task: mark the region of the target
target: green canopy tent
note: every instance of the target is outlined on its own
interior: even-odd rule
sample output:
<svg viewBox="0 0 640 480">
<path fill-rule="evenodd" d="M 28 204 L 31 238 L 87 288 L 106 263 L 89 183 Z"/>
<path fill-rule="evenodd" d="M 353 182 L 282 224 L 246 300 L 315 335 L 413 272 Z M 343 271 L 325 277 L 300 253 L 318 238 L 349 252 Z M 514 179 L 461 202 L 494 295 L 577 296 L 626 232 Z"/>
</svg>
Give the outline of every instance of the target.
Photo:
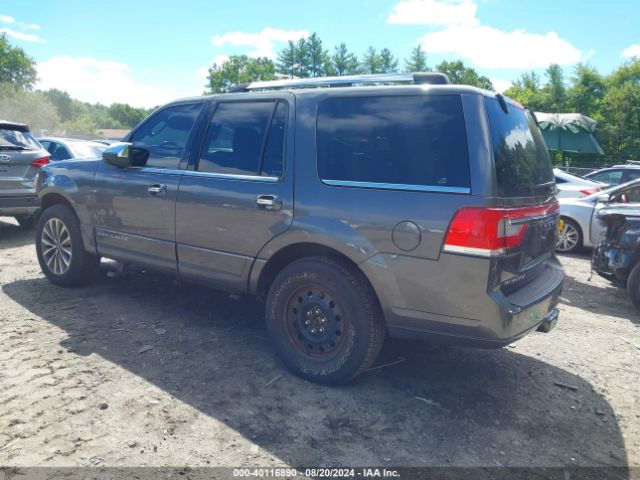
<svg viewBox="0 0 640 480">
<path fill-rule="evenodd" d="M 548 149 L 563 152 L 568 152 L 586 154 L 604 155 L 604 151 L 593 134 L 594 133 L 597 122 L 591 118 L 581 114 L 573 113 L 548 113 L 536 112 L 535 114 Z"/>
</svg>

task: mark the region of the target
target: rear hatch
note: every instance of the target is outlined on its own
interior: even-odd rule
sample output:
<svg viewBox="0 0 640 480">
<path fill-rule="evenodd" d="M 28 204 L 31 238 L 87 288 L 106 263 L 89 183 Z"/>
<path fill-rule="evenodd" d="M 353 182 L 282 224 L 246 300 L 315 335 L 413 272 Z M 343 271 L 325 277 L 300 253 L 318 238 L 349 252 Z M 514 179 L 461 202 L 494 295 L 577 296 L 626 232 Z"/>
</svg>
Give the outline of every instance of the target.
<svg viewBox="0 0 640 480">
<path fill-rule="evenodd" d="M 0 195 L 20 195 L 33 193 L 35 176 L 39 168 L 48 162 L 48 154 L 31 134 L 25 125 L 6 123 L 0 122 Z"/>
<path fill-rule="evenodd" d="M 555 249 L 559 216 L 556 185 L 548 151 L 534 117 L 521 106 L 500 96 L 496 98 L 485 98 L 486 108 L 490 126 L 495 166 L 497 192 L 502 201 L 505 214 L 505 235 L 507 243 L 504 255 L 497 257 L 493 278 L 489 281 L 491 289 L 499 288 L 505 296 L 514 292 L 530 282 L 540 283 L 539 276 L 544 274 L 551 282 L 558 272 L 549 272 L 546 260 L 552 256 Z"/>
</svg>

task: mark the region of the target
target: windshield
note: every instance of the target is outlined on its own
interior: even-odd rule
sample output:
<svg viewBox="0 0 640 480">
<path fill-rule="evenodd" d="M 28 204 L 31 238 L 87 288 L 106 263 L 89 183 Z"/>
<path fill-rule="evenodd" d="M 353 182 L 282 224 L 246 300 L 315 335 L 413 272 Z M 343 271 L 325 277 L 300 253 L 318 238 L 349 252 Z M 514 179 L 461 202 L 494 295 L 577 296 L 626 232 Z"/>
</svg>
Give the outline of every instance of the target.
<svg viewBox="0 0 640 480">
<path fill-rule="evenodd" d="M 506 114 L 496 99 L 486 98 L 486 104 L 490 125 L 499 195 L 506 197 L 525 197 L 554 194 L 556 190 L 555 181 L 550 159 L 547 149 L 539 129 L 531 116 L 525 110 L 512 104 Z"/>
<path fill-rule="evenodd" d="M 106 148 L 106 145 L 84 144 L 79 143 L 70 145 L 70 147 L 74 154 L 74 157 L 79 158 L 97 158 L 101 157 L 102 153 Z"/>
<path fill-rule="evenodd" d="M 0 147 L 8 147 L 29 150 L 40 150 L 42 147 L 29 132 L 6 129 L 0 129 Z"/>
</svg>

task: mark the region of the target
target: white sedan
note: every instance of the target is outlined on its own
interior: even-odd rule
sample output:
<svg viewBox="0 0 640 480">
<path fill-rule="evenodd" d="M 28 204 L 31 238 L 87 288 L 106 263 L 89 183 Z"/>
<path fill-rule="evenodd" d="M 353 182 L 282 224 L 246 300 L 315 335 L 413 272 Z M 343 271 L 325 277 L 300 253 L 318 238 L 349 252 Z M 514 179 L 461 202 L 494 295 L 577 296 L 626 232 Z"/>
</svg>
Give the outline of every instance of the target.
<svg viewBox="0 0 640 480">
<path fill-rule="evenodd" d="M 607 187 L 607 185 L 602 183 L 590 180 L 570 174 L 560 169 L 556 168 L 553 171 L 558 190 L 558 194 L 559 198 L 579 198 L 588 196 L 601 190 Z"/>
<path fill-rule="evenodd" d="M 613 204 L 624 205 L 624 208 L 640 209 L 640 180 L 636 180 L 581 198 L 560 198 L 560 213 L 563 224 L 562 230 L 559 232 L 556 250 L 562 253 L 573 253 L 584 247 L 592 247 L 601 241 L 606 229 L 596 218 L 597 211 L 605 206 L 609 206 Z"/>
</svg>

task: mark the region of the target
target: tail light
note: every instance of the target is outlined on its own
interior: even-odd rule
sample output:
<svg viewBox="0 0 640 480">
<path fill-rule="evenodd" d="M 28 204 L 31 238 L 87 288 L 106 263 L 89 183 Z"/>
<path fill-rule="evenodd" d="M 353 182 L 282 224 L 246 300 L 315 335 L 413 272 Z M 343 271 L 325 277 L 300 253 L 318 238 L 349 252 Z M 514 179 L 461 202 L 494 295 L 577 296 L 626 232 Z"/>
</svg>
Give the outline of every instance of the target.
<svg viewBox="0 0 640 480">
<path fill-rule="evenodd" d="M 49 157 L 47 156 L 36 159 L 30 164 L 34 167 L 42 167 L 48 164 L 49 164 Z"/>
<path fill-rule="evenodd" d="M 584 196 L 588 196 L 600 191 L 601 189 L 597 187 L 595 188 L 587 188 L 580 190 L 580 193 L 584 195 Z"/>
<path fill-rule="evenodd" d="M 502 256 L 508 249 L 520 246 L 529 225 L 527 220 L 557 212 L 560 208 L 557 203 L 547 205 L 519 208 L 462 208 L 455 215 L 449 227 L 444 244 L 444 251 L 486 257 Z"/>
</svg>

